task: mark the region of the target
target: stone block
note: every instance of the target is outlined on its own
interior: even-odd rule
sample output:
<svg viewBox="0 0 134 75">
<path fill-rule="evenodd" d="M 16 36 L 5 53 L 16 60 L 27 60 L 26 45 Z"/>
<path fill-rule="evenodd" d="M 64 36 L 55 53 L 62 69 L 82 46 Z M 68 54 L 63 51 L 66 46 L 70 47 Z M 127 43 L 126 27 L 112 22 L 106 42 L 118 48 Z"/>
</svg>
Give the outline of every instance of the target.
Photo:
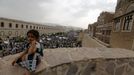
<svg viewBox="0 0 134 75">
<path fill-rule="evenodd" d="M 73 64 L 72 63 L 69 67 L 69 68 L 66 75 L 76 75 L 76 74 L 78 70 L 78 69 L 77 65 Z"/>
</svg>

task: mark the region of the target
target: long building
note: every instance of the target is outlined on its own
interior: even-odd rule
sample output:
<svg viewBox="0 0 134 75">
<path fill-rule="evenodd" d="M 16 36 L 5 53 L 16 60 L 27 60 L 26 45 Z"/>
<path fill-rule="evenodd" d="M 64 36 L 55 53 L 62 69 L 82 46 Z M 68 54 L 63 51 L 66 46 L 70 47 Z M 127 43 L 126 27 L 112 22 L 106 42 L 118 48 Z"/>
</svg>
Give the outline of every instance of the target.
<svg viewBox="0 0 134 75">
<path fill-rule="evenodd" d="M 112 35 L 110 43 L 111 47 L 118 48 L 123 48 L 130 49 L 134 50 L 134 0 L 118 0 L 117 3 L 115 14 L 114 21 L 113 29 L 112 33 L 111 37 Z"/>
<path fill-rule="evenodd" d="M 63 26 L 57 26 L 59 27 L 55 26 L 50 26 L 42 24 L 41 24 L 30 22 L 23 21 L 14 19 L 2 18 L 1 16 L 0 21 L 0 38 L 4 39 L 8 37 L 24 36 L 26 36 L 27 31 L 31 29 L 35 29 L 39 31 L 40 33 L 41 34 L 48 33 L 63 32 L 64 32 L 64 28 L 61 27 Z"/>
</svg>

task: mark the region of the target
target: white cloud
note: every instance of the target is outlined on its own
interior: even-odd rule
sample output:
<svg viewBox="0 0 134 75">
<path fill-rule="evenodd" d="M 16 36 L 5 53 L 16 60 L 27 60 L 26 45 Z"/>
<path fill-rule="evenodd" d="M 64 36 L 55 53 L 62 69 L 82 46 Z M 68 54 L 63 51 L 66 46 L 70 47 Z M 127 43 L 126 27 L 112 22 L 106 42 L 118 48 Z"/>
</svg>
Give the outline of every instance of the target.
<svg viewBox="0 0 134 75">
<path fill-rule="evenodd" d="M 107 0 L 108 3 L 116 3 L 118 1 L 116 0 Z"/>
<path fill-rule="evenodd" d="M 0 0 L 0 12 L 1 10 L 0 16 L 2 17 L 6 17 L 19 19 L 29 21 L 46 23 L 55 23 L 63 25 L 68 25 L 80 27 L 87 28 L 88 24 L 96 21 L 98 16 L 99 16 L 100 12 L 105 11 L 113 11 L 115 10 L 116 0 Z"/>
</svg>

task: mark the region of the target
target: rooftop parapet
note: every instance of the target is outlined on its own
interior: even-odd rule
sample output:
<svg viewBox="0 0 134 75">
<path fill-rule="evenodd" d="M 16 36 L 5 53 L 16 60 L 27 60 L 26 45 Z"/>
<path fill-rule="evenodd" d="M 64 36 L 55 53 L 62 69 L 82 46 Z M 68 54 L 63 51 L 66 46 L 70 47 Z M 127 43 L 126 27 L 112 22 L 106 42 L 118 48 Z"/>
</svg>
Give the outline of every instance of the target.
<svg viewBox="0 0 134 75">
<path fill-rule="evenodd" d="M 36 73 L 36 75 L 78 75 L 79 72 L 82 75 L 89 75 L 93 73 L 95 74 L 93 75 L 100 75 L 101 72 L 101 74 L 102 75 L 123 75 L 116 71 L 119 68 L 120 71 L 119 65 L 124 64 L 134 65 L 134 52 L 129 50 L 117 48 L 62 48 L 60 49 L 48 49 L 44 50 L 44 56 L 41 63 L 38 67 Z M 23 75 L 24 71 L 24 69 L 18 66 L 19 65 L 11 66 L 11 64 L 12 60 L 17 56 L 19 55 L 17 54 L 15 55 L 11 55 L 4 57 L 0 59 L 0 75 Z M 131 70 L 132 68 L 133 70 L 125 72 L 126 72 L 126 75 L 131 75 L 130 72 L 133 72 L 134 74 L 134 66 L 131 66 Z M 106 73 L 102 73 L 104 72 L 100 70 L 102 69 L 106 69 L 103 71 Z M 124 70 L 121 70 L 121 72 L 124 72 Z M 117 73 L 118 74 L 111 74 L 113 73 Z M 124 66 L 125 67 L 129 65 Z M 117 69 L 115 70 L 113 69 Z M 120 63 L 122 64 L 119 64 Z M 108 69 L 109 68 L 111 69 Z M 91 70 L 88 70 L 89 69 Z M 110 71 L 111 70 L 113 71 Z"/>
</svg>

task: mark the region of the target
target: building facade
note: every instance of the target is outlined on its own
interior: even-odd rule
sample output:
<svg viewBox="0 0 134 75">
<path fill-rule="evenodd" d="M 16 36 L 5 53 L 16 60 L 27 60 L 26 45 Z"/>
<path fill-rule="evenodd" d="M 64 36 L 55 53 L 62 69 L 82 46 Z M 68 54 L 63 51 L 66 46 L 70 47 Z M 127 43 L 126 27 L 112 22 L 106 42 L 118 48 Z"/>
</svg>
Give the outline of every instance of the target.
<svg viewBox="0 0 134 75">
<path fill-rule="evenodd" d="M 108 12 L 102 12 L 99 17 L 98 16 L 97 22 L 94 23 L 89 25 L 88 30 L 89 28 L 90 35 L 100 42 L 107 46 L 109 46 L 110 42 L 111 33 L 113 24 L 114 13 Z"/>
<path fill-rule="evenodd" d="M 26 36 L 27 31 L 31 29 L 35 29 L 39 31 L 41 33 L 39 34 L 50 33 L 58 32 L 62 32 L 65 30 L 61 27 L 51 26 L 35 23 L 29 22 L 19 20 L 4 18 L 0 18 L 0 36 L 3 40 L 4 39 L 8 37 L 10 37 L 23 36 L 21 37 Z"/>
<path fill-rule="evenodd" d="M 117 3 L 115 14 L 114 23 L 113 27 L 112 36 L 110 42 L 111 47 L 117 48 L 121 48 L 130 49 L 134 50 L 134 0 L 118 0 Z"/>
<path fill-rule="evenodd" d="M 98 22 L 97 20 L 98 25 L 96 27 L 96 38 L 106 44 L 110 44 L 110 40 L 111 34 L 113 23 L 114 13 L 110 12 L 102 12 L 98 18 Z"/>
<path fill-rule="evenodd" d="M 91 37 L 96 37 L 95 33 L 96 35 L 96 30 L 97 22 L 96 22 L 92 24 L 89 24 L 88 27 L 88 31 L 90 32 L 88 32 Z"/>
<path fill-rule="evenodd" d="M 103 42 L 107 44 L 110 44 L 110 40 L 112 28 L 113 23 L 111 22 L 112 23 L 108 23 L 101 25 L 99 25 L 95 28 L 97 28 L 96 31 L 97 29 L 96 34 L 96 38 Z"/>
</svg>

